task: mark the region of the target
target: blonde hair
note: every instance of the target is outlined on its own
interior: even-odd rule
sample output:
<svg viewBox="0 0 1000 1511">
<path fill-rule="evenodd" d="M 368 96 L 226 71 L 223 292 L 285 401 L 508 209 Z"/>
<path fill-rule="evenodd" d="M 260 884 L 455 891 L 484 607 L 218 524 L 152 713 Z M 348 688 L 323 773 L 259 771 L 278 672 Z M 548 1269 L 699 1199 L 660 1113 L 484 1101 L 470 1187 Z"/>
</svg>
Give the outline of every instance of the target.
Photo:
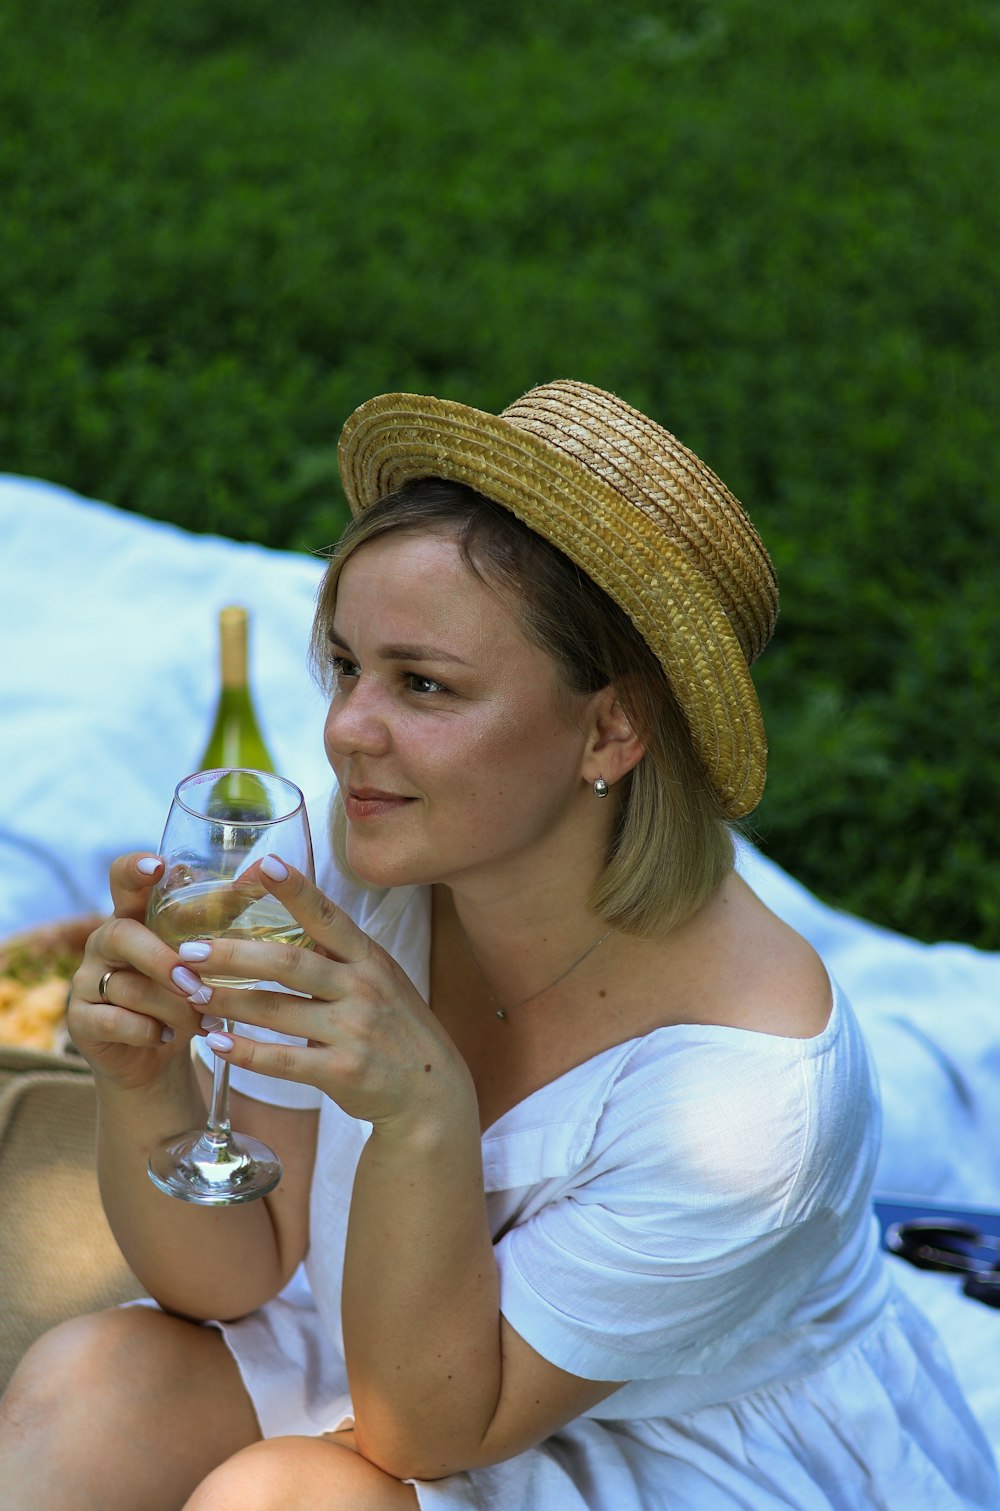
<svg viewBox="0 0 1000 1511">
<path fill-rule="evenodd" d="M 329 685 L 328 631 L 334 615 L 339 577 L 347 561 L 365 542 L 392 531 L 446 531 L 454 536 L 470 569 L 515 605 L 525 637 L 553 658 L 569 700 L 613 685 L 618 702 L 644 747 L 644 755 L 633 771 L 611 790 L 619 806 L 605 861 L 589 898 L 591 908 L 609 927 L 647 938 L 671 929 L 695 913 L 714 894 L 733 864 L 732 836 L 721 801 L 696 756 L 688 728 L 660 664 L 623 611 L 568 558 L 504 508 L 466 485 L 435 478 L 410 481 L 354 517 L 333 551 L 319 595 L 312 635 L 312 663 L 322 683 Z M 332 812 L 333 850 L 343 865 L 346 821 L 341 803 L 335 799 Z"/>
</svg>

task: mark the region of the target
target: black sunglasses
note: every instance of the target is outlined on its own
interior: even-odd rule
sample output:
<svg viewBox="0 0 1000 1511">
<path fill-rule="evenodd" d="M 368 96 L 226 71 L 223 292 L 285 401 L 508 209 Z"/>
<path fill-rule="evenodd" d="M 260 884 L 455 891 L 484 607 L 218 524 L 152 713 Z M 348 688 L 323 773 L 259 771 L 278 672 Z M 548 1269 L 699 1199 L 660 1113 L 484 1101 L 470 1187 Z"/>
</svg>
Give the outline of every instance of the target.
<svg viewBox="0 0 1000 1511">
<path fill-rule="evenodd" d="M 961 1273 L 965 1275 L 962 1289 L 965 1294 L 994 1307 L 1000 1307 L 1000 1237 L 984 1233 L 969 1223 L 936 1218 L 915 1218 L 892 1224 L 885 1229 L 884 1244 L 886 1248 L 920 1269 Z"/>
</svg>

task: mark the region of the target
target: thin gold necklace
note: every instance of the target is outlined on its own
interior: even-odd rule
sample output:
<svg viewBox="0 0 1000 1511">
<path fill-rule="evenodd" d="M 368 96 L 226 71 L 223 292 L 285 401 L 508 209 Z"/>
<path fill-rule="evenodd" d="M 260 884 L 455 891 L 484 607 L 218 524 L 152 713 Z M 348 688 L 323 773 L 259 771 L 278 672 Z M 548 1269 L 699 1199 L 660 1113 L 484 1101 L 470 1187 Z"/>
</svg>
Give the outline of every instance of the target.
<svg viewBox="0 0 1000 1511">
<path fill-rule="evenodd" d="M 494 1006 L 496 1018 L 507 1019 L 508 1012 L 518 1010 L 546 993 L 562 982 L 608 939 L 615 930 L 611 927 L 553 980 L 527 997 L 507 1008 L 500 1005 L 492 990 L 468 937 L 463 927 L 461 931 L 468 952 L 482 980 L 490 999 Z"/>
</svg>

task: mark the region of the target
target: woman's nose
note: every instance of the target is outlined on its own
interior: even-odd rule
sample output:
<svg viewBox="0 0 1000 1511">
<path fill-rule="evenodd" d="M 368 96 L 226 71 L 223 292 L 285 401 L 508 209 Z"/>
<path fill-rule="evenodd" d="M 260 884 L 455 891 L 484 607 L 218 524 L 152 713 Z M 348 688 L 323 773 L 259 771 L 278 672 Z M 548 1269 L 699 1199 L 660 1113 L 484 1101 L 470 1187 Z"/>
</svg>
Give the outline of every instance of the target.
<svg viewBox="0 0 1000 1511">
<path fill-rule="evenodd" d="M 368 754 L 382 754 L 389 746 L 389 732 L 376 679 L 359 677 L 347 693 L 338 693 L 330 704 L 325 722 L 324 741 L 327 751 L 343 756 L 361 751 Z"/>
</svg>

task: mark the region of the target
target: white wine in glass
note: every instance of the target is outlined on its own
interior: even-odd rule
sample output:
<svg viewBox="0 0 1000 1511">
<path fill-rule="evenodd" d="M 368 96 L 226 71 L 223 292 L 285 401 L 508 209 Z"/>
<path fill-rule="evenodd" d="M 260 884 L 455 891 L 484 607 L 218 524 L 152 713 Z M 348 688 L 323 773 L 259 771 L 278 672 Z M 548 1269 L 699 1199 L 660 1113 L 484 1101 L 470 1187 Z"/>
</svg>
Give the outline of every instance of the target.
<svg viewBox="0 0 1000 1511">
<path fill-rule="evenodd" d="M 314 871 L 311 837 L 303 795 L 293 783 L 270 772 L 236 768 L 202 771 L 184 779 L 175 790 L 160 848 L 165 873 L 151 892 L 146 913 L 147 926 L 174 949 L 183 941 L 227 938 L 312 946 L 300 925 L 250 872 L 267 854 L 274 853 L 312 879 Z M 215 1056 L 210 1113 L 205 1128 L 174 1135 L 151 1152 L 148 1168 L 151 1180 L 165 1193 L 193 1203 L 221 1205 L 243 1202 L 266 1195 L 282 1178 L 279 1157 L 261 1141 L 232 1132 L 229 1115 L 229 1063 Z M 213 975 L 199 967 L 200 978 L 210 986 L 247 989 L 257 985 L 260 978 Z"/>
</svg>

